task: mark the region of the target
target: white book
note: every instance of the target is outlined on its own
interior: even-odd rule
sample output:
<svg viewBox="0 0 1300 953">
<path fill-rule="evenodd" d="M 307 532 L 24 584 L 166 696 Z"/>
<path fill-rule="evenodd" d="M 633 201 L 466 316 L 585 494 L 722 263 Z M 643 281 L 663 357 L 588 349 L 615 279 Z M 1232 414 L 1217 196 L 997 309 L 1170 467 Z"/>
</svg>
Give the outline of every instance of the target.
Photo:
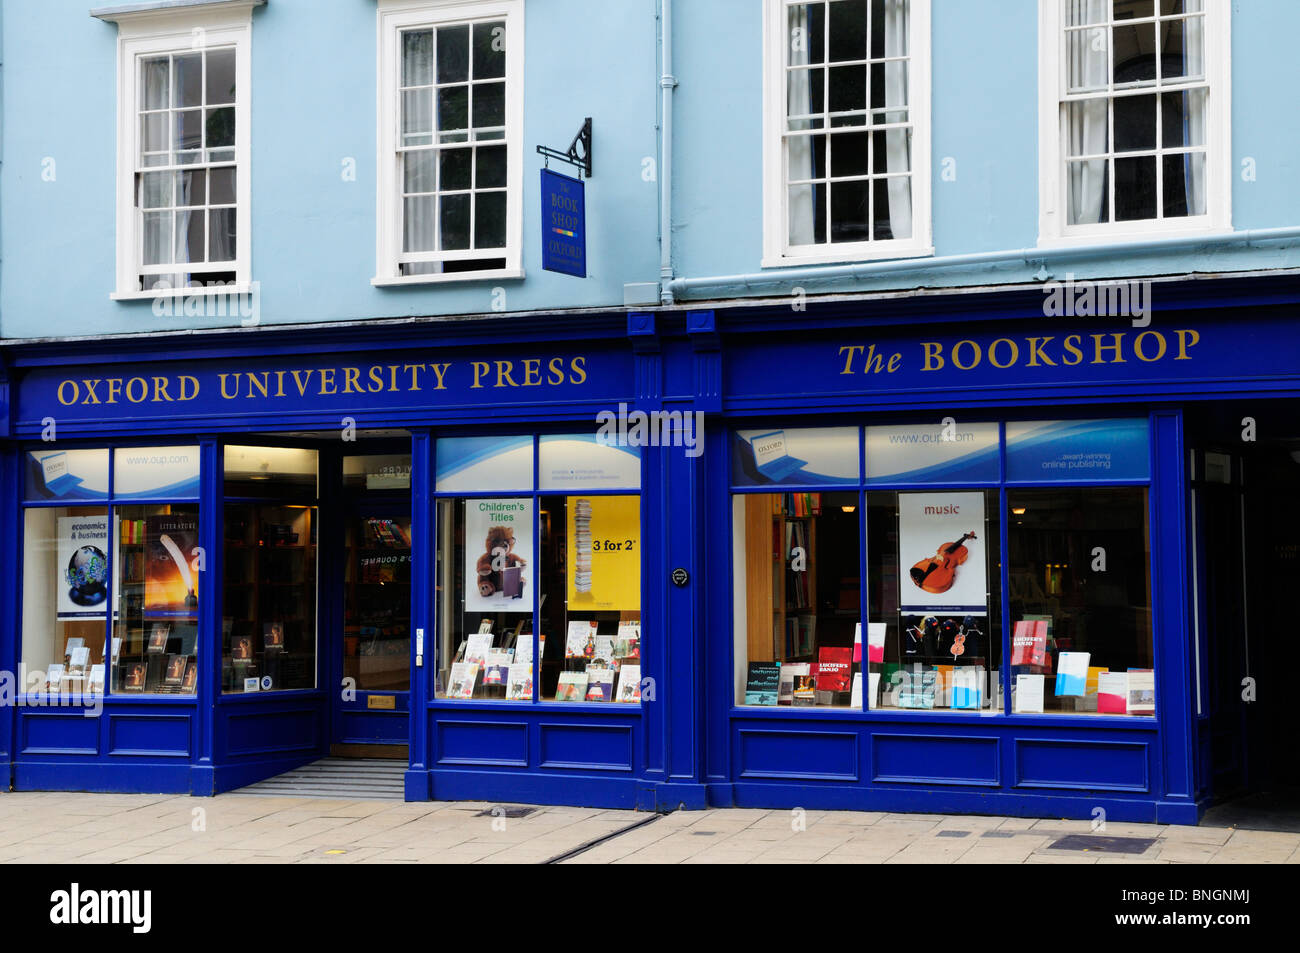
<svg viewBox="0 0 1300 953">
<path fill-rule="evenodd" d="M 617 702 L 628 703 L 636 703 L 641 701 L 641 665 L 625 664 L 620 669 L 615 699 Z"/>
<path fill-rule="evenodd" d="M 852 679 L 850 704 L 853 709 L 861 709 L 863 704 L 862 691 L 862 676 L 860 672 L 854 674 Z"/>
<path fill-rule="evenodd" d="M 1129 669 L 1127 673 L 1128 689 L 1127 714 L 1153 714 L 1155 710 L 1155 687 L 1154 672 Z"/>
<path fill-rule="evenodd" d="M 49 692 L 55 692 L 59 691 L 65 670 L 65 666 L 61 663 L 58 663 L 49 665 L 46 675 Z"/>
<path fill-rule="evenodd" d="M 487 653 L 493 648 L 493 637 L 491 633 L 483 633 L 479 632 L 469 636 L 463 662 L 468 663 L 472 662 L 477 663 L 481 666 L 486 663 Z"/>
<path fill-rule="evenodd" d="M 91 666 L 89 685 L 89 691 L 92 693 L 102 693 L 104 688 L 105 678 L 105 666 L 102 662 Z"/>
<path fill-rule="evenodd" d="M 507 685 L 507 700 L 526 701 L 531 701 L 533 696 L 532 668 L 531 661 L 527 662 L 515 662 L 509 666 Z"/>
<path fill-rule="evenodd" d="M 1044 713 L 1044 676 L 1039 674 L 1021 674 L 1016 676 L 1015 691 L 1015 713 Z"/>
<path fill-rule="evenodd" d="M 560 672 L 555 699 L 556 701 L 579 702 L 584 701 L 586 693 L 588 678 L 587 672 Z"/>
<path fill-rule="evenodd" d="M 1058 654 L 1055 693 L 1058 696 L 1083 696 L 1086 691 L 1090 653 L 1062 651 Z"/>
<path fill-rule="evenodd" d="M 447 697 L 457 699 L 472 699 L 479 669 L 478 664 L 473 662 L 459 662 L 452 665 L 448 681 Z"/>
<path fill-rule="evenodd" d="M 868 673 L 868 707 L 874 709 L 880 707 L 879 700 L 879 688 L 881 677 L 881 673 L 877 672 Z"/>
<path fill-rule="evenodd" d="M 71 649 L 68 670 L 70 672 L 84 672 L 89 660 L 89 647 L 82 645 Z"/>
<path fill-rule="evenodd" d="M 592 650 L 594 654 L 594 643 L 597 630 L 597 622 L 593 621 L 574 620 L 569 622 L 566 635 L 566 658 L 588 658 L 587 647 L 589 640 L 592 644 Z"/>
</svg>

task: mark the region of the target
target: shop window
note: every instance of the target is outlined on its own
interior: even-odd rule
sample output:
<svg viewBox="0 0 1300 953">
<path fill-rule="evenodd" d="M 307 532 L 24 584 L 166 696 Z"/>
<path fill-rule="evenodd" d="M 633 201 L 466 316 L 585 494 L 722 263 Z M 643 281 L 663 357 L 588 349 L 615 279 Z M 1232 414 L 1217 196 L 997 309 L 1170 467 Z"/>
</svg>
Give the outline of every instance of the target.
<svg viewBox="0 0 1300 953">
<path fill-rule="evenodd" d="M 115 694 L 194 694 L 197 686 L 199 600 L 210 596 L 199 587 L 205 558 L 199 545 L 199 507 L 195 504 L 162 504 L 114 507 L 116 603 L 110 652 L 112 673 L 111 691 Z"/>
<path fill-rule="evenodd" d="M 229 446 L 224 449 L 225 495 L 223 539 L 224 586 L 221 683 L 223 692 L 236 693 L 312 688 L 316 686 L 318 509 L 315 504 L 318 463 L 317 451 L 291 448 Z"/>
<path fill-rule="evenodd" d="M 26 502 L 59 502 L 70 503 L 83 500 L 105 500 L 109 493 L 109 449 L 61 449 L 45 448 L 40 450 L 30 451 L 25 455 L 26 471 L 24 485 Z"/>
<path fill-rule="evenodd" d="M 1148 507 L 1145 487 L 1062 487 L 1046 489 L 1008 489 L 1009 603 L 1012 631 L 1011 668 L 1014 712 L 1089 712 L 1154 716 L 1155 680 L 1153 665 Z"/>
<path fill-rule="evenodd" d="M 103 692 L 105 674 L 105 644 L 107 613 L 110 597 L 109 555 L 110 550 L 108 509 L 103 506 L 31 507 L 25 511 L 22 623 L 22 659 L 25 669 L 22 691 L 40 693 L 75 694 Z"/>
<path fill-rule="evenodd" d="M 1000 672 L 1001 643 L 999 498 L 996 490 L 952 491 L 938 490 L 922 492 L 873 491 L 866 494 L 868 623 L 861 635 L 861 652 L 867 663 L 866 706 L 872 709 L 1002 711 Z"/>
<path fill-rule="evenodd" d="M 642 699 L 641 621 L 640 581 L 642 540 L 639 496 L 587 495 L 542 498 L 539 517 L 542 595 L 540 655 L 542 699 L 546 701 L 636 704 Z"/>
<path fill-rule="evenodd" d="M 861 672 L 854 656 L 854 640 L 861 615 L 858 492 L 739 493 L 732 502 L 735 539 L 737 638 L 736 704 L 768 706 L 860 707 Z"/>
<path fill-rule="evenodd" d="M 435 694 L 439 699 L 533 701 L 533 612 L 537 590 L 534 538 L 535 505 L 532 497 L 441 499 L 438 506 L 438 606 L 439 654 Z"/>
</svg>

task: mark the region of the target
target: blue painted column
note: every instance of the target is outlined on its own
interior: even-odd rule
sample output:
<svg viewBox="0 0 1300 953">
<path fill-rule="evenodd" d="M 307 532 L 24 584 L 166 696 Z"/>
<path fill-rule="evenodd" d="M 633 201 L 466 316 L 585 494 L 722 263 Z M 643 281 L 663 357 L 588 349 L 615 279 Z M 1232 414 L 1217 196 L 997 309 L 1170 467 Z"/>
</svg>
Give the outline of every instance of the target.
<svg viewBox="0 0 1300 953">
<path fill-rule="evenodd" d="M 21 487 L 20 450 L 6 447 L 0 455 L 0 577 L 8 581 L 10 596 L 0 601 L 0 671 L 9 672 L 14 680 L 11 690 L 16 694 L 20 687 L 17 683 L 17 666 L 21 619 L 22 565 L 22 515 L 19 499 Z M 2 705 L 0 710 L 0 777 L 7 788 L 12 779 L 13 759 L 18 744 L 15 735 L 16 709 L 13 705 Z M 7 422 L 7 408 L 3 408 Z"/>
<path fill-rule="evenodd" d="M 223 615 L 224 505 L 224 475 L 222 450 L 217 438 L 200 439 L 200 498 L 199 541 L 204 553 L 204 563 L 199 575 L 200 606 L 196 712 L 197 756 L 192 771 L 191 794 L 210 796 L 216 793 L 215 766 L 218 737 L 217 705 L 221 692 Z"/>
<path fill-rule="evenodd" d="M 1195 823 L 1199 816 L 1196 801 L 1195 752 L 1196 742 L 1193 674 L 1191 656 L 1193 635 L 1189 611 L 1190 541 L 1187 523 L 1187 490 L 1181 412 L 1159 411 L 1152 413 L 1152 472 L 1151 531 L 1156 689 L 1159 724 L 1160 765 L 1162 777 L 1153 779 L 1153 788 L 1158 795 L 1157 821 L 1167 823 Z"/>
<path fill-rule="evenodd" d="M 432 452 L 433 438 L 427 430 L 412 433 L 411 516 L 412 547 L 411 552 L 411 627 L 409 718 L 409 762 L 405 777 L 405 799 L 409 801 L 427 801 L 432 797 L 429 771 L 432 755 L 428 733 L 429 715 L 429 673 L 434 663 L 434 620 L 433 609 L 436 563 L 436 522 L 431 500 L 431 489 L 434 477 Z M 416 666 L 418 628 L 424 630 L 422 666 Z"/>
</svg>

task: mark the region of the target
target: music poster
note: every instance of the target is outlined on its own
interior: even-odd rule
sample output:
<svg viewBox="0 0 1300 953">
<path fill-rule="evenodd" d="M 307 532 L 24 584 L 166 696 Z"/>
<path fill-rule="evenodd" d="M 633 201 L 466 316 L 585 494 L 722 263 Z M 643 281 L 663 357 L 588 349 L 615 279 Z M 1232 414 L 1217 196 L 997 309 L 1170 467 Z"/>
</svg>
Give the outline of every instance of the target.
<svg viewBox="0 0 1300 953">
<path fill-rule="evenodd" d="M 988 603 L 986 530 L 983 492 L 899 493 L 899 508 L 900 612 L 904 614 L 947 614 L 986 615 Z"/>
</svg>

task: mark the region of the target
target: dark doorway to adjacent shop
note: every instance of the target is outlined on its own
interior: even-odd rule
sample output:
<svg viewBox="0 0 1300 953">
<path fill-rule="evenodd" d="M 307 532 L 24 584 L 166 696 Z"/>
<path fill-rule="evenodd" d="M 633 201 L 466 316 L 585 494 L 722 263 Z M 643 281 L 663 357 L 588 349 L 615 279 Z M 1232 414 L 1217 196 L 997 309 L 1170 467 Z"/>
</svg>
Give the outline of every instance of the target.
<svg viewBox="0 0 1300 953">
<path fill-rule="evenodd" d="M 1201 785 L 1210 795 L 1210 807 L 1202 824 L 1266 830 L 1300 831 L 1300 761 L 1294 754 L 1295 657 L 1300 645 L 1300 465 L 1300 402 L 1241 400 L 1190 410 L 1186 417 L 1191 485 L 1193 612 L 1197 649 L 1195 660 Z"/>
</svg>

